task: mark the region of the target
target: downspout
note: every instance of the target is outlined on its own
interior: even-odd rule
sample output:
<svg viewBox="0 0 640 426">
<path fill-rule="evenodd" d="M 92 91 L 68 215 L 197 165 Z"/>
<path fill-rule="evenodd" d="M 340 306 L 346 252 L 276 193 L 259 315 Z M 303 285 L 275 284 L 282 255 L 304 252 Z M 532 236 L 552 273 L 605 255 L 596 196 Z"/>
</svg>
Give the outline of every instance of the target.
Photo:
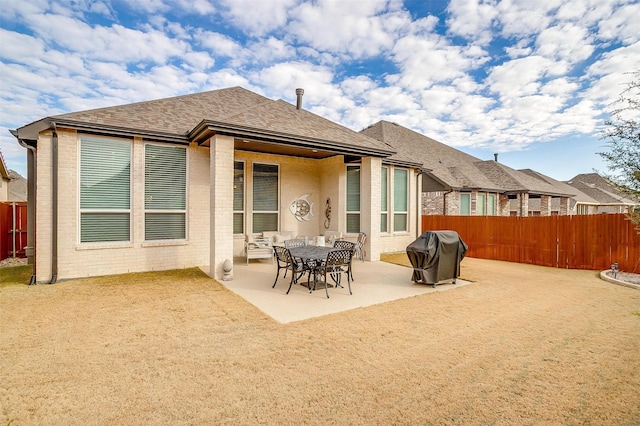
<svg viewBox="0 0 640 426">
<path fill-rule="evenodd" d="M 416 235 L 416 240 L 422 234 L 421 230 L 422 216 L 422 204 L 423 206 L 421 187 L 419 183 L 420 176 L 424 173 L 420 169 L 416 175 L 416 186 L 418 209 L 415 210 L 419 213 L 417 214 Z"/>
<path fill-rule="evenodd" d="M 51 122 L 53 135 L 52 136 L 52 259 L 51 257 L 52 265 L 51 280 L 48 284 L 55 284 L 57 280 L 58 268 L 58 136 L 55 122 Z"/>
<path fill-rule="evenodd" d="M 32 274 L 28 285 L 36 284 L 36 264 L 35 257 L 36 253 L 35 246 L 36 216 L 36 155 L 37 151 L 35 147 L 29 145 L 21 139 L 17 138 L 19 144 L 27 150 L 27 183 L 28 187 L 27 194 L 27 247 L 25 247 L 28 263 L 32 265 Z M 17 132 L 13 135 L 17 137 Z"/>
</svg>

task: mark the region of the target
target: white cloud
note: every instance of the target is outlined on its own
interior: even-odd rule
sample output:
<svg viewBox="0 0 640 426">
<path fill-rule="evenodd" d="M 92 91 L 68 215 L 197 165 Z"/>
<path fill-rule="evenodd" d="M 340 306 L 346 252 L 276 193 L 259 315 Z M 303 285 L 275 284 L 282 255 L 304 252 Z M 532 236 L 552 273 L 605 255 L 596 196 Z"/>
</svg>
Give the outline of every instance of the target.
<svg viewBox="0 0 640 426">
<path fill-rule="evenodd" d="M 481 3 L 477 0 L 452 0 L 448 5 L 447 9 L 450 13 L 447 23 L 450 32 L 474 41 L 476 44 L 485 45 L 492 40 L 493 34 L 491 30 L 493 22 L 496 18 L 498 14 L 495 1 Z"/>
<path fill-rule="evenodd" d="M 266 1 L 244 0 L 220 0 L 225 10 L 224 14 L 234 25 L 238 29 L 248 34 L 255 36 L 261 36 L 266 34 L 277 28 L 283 27 L 287 21 L 289 12 L 298 2 L 298 0 L 272 0 Z"/>
<path fill-rule="evenodd" d="M 618 9 L 609 17 L 598 22 L 599 29 L 598 36 L 606 40 L 619 40 L 629 44 L 634 43 L 640 40 L 640 33 L 638 21 L 640 23 L 640 3 L 634 2 Z"/>
<path fill-rule="evenodd" d="M 301 43 L 307 44 L 320 51 L 328 51 L 356 58 L 370 57 L 390 48 L 393 44 L 397 31 L 410 22 L 410 17 L 406 12 L 389 8 L 396 7 L 394 3 L 384 0 L 378 0 L 361 2 L 326 0 L 315 3 L 304 3 L 291 12 L 293 20 L 289 25 L 289 29 L 291 36 Z"/>
<path fill-rule="evenodd" d="M 565 25 L 551 27 L 544 30 L 536 37 L 536 54 L 556 60 L 566 61 L 570 63 L 576 63 L 584 60 L 590 57 L 594 50 L 594 46 L 591 44 L 592 39 L 584 28 L 576 26 L 572 24 L 563 24 Z"/>
</svg>

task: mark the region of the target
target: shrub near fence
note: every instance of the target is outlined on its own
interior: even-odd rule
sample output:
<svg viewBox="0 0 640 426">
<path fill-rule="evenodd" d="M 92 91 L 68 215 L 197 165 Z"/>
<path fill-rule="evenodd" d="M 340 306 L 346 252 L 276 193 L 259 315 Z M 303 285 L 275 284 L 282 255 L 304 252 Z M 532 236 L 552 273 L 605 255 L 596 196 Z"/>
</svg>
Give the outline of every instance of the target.
<svg viewBox="0 0 640 426">
<path fill-rule="evenodd" d="M 621 271 L 640 273 L 640 235 L 624 214 L 601 214 L 595 215 L 532 217 L 471 216 L 422 216 L 422 230 L 455 230 L 469 247 L 467 256 L 477 258 L 489 259 L 573 269 L 603 270 L 609 269 L 612 263 L 617 262 Z"/>
</svg>

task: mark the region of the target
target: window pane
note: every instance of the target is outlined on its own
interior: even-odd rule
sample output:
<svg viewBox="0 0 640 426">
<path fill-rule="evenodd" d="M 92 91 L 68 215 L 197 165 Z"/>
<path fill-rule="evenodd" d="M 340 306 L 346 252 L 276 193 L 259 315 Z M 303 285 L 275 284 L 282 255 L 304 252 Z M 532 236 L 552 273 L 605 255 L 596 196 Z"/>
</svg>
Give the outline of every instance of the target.
<svg viewBox="0 0 640 426">
<path fill-rule="evenodd" d="M 381 212 L 388 212 L 388 168 L 382 166 L 381 175 Z"/>
<path fill-rule="evenodd" d="M 254 164 L 253 167 L 253 211 L 278 211 L 278 165 Z"/>
<path fill-rule="evenodd" d="M 360 211 L 360 166 L 347 166 L 347 211 Z"/>
<path fill-rule="evenodd" d="M 407 188 L 408 186 L 408 174 L 407 170 L 399 169 L 394 169 L 394 211 L 407 212 L 408 210 Z"/>
<path fill-rule="evenodd" d="M 81 242 L 105 242 L 130 241 L 130 230 L 129 213 L 81 213 Z"/>
<path fill-rule="evenodd" d="M 479 215 L 485 215 L 485 206 L 486 198 L 485 194 L 478 194 L 477 197 L 476 214 Z"/>
<path fill-rule="evenodd" d="M 394 232 L 398 232 L 407 231 L 407 214 L 403 213 L 401 214 L 394 214 Z"/>
<path fill-rule="evenodd" d="M 493 194 L 489 194 L 488 197 L 488 201 L 487 205 L 488 211 L 488 215 L 494 216 L 496 213 L 495 208 L 496 210 L 495 199 L 495 195 Z"/>
<path fill-rule="evenodd" d="M 381 218 L 380 231 L 382 232 L 386 232 L 388 231 L 387 226 L 387 221 L 388 217 L 387 213 L 383 213 L 382 215 L 381 213 Z"/>
<path fill-rule="evenodd" d="M 80 204 L 81 209 L 98 209 L 107 210 L 114 209 L 121 210 L 130 208 L 130 168 L 131 146 L 130 141 L 90 138 L 85 136 L 81 139 Z"/>
<path fill-rule="evenodd" d="M 180 147 L 145 144 L 145 240 L 186 239 L 186 204 L 187 154 L 185 148 Z M 177 210 L 177 212 L 167 212 L 167 210 Z"/>
<path fill-rule="evenodd" d="M 244 210 L 244 162 L 234 162 L 234 192 L 233 207 L 234 211 L 240 211 Z"/>
<path fill-rule="evenodd" d="M 186 149 L 181 147 L 150 145 L 145 145 L 145 210 L 186 210 Z"/>
<path fill-rule="evenodd" d="M 187 238 L 185 234 L 186 224 L 185 219 L 186 215 L 185 213 L 146 213 L 145 218 L 145 240 L 183 239 Z"/>
<path fill-rule="evenodd" d="M 233 216 L 233 233 L 236 234 L 243 234 L 244 232 L 244 214 L 242 213 L 234 213 Z"/>
<path fill-rule="evenodd" d="M 347 216 L 346 232 L 349 233 L 359 233 L 360 231 L 360 214 L 350 213 L 348 213 Z"/>
<path fill-rule="evenodd" d="M 253 233 L 257 233 L 267 231 L 278 231 L 278 213 L 253 213 Z"/>
<path fill-rule="evenodd" d="M 470 215 L 470 194 L 461 194 L 460 197 L 460 215 Z"/>
</svg>

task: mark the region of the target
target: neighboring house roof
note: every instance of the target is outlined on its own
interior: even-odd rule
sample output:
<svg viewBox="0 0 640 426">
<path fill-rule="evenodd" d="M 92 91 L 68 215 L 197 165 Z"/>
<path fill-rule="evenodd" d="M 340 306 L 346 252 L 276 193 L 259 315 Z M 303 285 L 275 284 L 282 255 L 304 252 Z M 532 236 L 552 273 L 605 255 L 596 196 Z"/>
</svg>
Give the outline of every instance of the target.
<svg viewBox="0 0 640 426">
<path fill-rule="evenodd" d="M 246 147 L 259 150 L 261 145 L 270 144 L 264 151 L 275 149 L 273 144 L 290 145 L 294 151 L 289 154 L 302 155 L 308 150 L 310 156 L 320 158 L 337 154 L 386 157 L 395 153 L 394 149 L 379 141 L 359 133 L 281 100 L 275 101 L 240 87 L 230 88 L 143 102 L 65 114 L 45 118 L 13 131 L 14 135 L 22 139 L 35 141 L 39 132 L 49 128 L 54 121 L 57 126 L 66 126 L 89 131 L 99 131 L 110 134 L 137 135 L 151 139 L 182 143 L 195 141 L 204 145 L 212 134 L 226 134 L 240 139 L 244 138 L 251 139 Z"/>
<path fill-rule="evenodd" d="M 10 178 L 2 153 L 1 151 L 0 154 L 0 178 L 2 179 L 9 180 Z"/>
<path fill-rule="evenodd" d="M 429 170 L 428 174 L 452 189 L 469 188 L 474 188 L 492 190 L 497 190 L 495 183 L 486 178 L 473 164 L 480 159 L 469 155 L 400 125 L 383 120 L 361 131 L 364 134 L 385 142 L 397 150 L 398 152 L 390 157 L 391 159 L 398 158 L 409 158 L 422 163 L 424 168 Z"/>
<path fill-rule="evenodd" d="M 569 185 L 565 182 L 559 181 L 531 169 L 521 169 L 519 171 L 528 175 L 534 178 L 539 179 L 555 187 L 560 192 L 571 194 L 571 197 L 574 202 L 584 204 L 597 204 L 597 201 L 577 188 Z"/>
<path fill-rule="evenodd" d="M 423 163 L 424 167 L 430 170 L 426 173 L 447 187 L 454 190 L 473 189 L 490 192 L 513 193 L 525 192 L 543 195 L 560 196 L 570 197 L 575 191 L 567 191 L 568 186 L 558 187 L 547 182 L 492 160 L 484 161 L 395 123 L 380 121 L 361 132 L 389 144 L 399 152 L 391 157 L 402 156 L 412 158 Z"/>
<path fill-rule="evenodd" d="M 8 192 L 8 201 L 27 201 L 27 180 L 23 177 L 17 172 L 13 170 L 9 170 L 8 172 L 10 180 L 9 185 Z"/>
<path fill-rule="evenodd" d="M 568 185 L 577 189 L 586 194 L 600 204 L 636 205 L 640 204 L 640 200 L 635 200 L 630 196 L 620 191 L 608 180 L 596 173 L 590 173 L 588 174 L 579 174 L 567 182 Z"/>
<path fill-rule="evenodd" d="M 518 170 L 513 169 L 503 164 L 493 161 L 483 161 L 475 164 L 489 179 L 498 184 L 504 191 L 513 193 L 522 192 L 544 195 L 570 197 L 575 191 L 566 192 L 544 180 L 537 178 Z"/>
</svg>

